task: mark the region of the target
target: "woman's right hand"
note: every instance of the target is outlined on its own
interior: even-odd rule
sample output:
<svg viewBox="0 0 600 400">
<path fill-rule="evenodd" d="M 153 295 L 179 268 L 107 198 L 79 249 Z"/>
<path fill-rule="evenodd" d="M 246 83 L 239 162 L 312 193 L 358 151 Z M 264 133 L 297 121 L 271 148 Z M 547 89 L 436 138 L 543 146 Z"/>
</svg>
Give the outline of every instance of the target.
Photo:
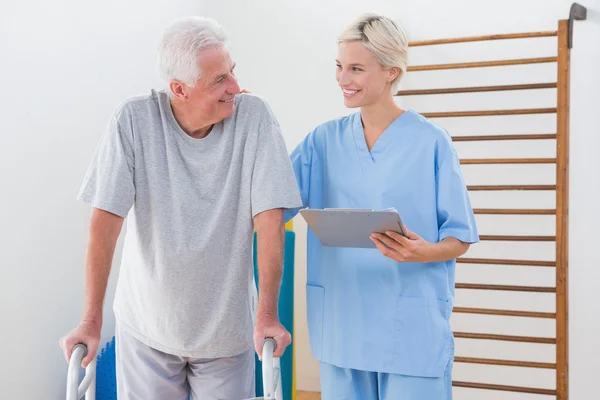
<svg viewBox="0 0 600 400">
<path fill-rule="evenodd" d="M 62 338 L 60 340 L 60 344 L 64 354 L 67 364 L 70 360 L 74 346 L 81 343 L 87 345 L 87 353 L 81 364 L 85 369 L 96 355 L 99 344 L 101 332 L 101 322 L 100 324 L 90 321 L 82 320 L 79 325 Z"/>
</svg>

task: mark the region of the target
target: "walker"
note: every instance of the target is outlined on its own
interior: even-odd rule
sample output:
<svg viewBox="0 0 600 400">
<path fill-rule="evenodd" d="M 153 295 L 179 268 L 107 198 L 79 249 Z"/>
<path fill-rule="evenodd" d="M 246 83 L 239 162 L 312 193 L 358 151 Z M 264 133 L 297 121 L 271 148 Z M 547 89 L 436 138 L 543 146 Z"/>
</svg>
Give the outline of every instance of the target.
<svg viewBox="0 0 600 400">
<path fill-rule="evenodd" d="M 283 400 L 281 376 L 280 359 L 272 356 L 276 347 L 276 343 L 274 339 L 268 338 L 262 342 L 262 370 L 263 390 L 264 394 L 263 397 L 255 397 L 245 400 Z"/>
<path fill-rule="evenodd" d="M 81 399 L 85 396 L 85 400 L 96 400 L 96 365 L 97 361 L 95 356 L 87 367 L 84 379 L 79 383 L 81 361 L 87 354 L 87 346 L 83 344 L 78 344 L 74 346 L 71 357 L 69 362 L 67 378 L 66 400 L 77 400 Z"/>
<path fill-rule="evenodd" d="M 76 344 L 73 349 L 68 368 L 67 383 L 66 400 L 79 400 L 85 397 L 85 400 L 96 400 L 96 365 L 97 361 L 95 356 L 86 369 L 85 376 L 81 383 L 79 383 L 81 362 L 87 353 L 87 346 L 83 344 Z M 262 372 L 264 397 L 254 397 L 246 400 L 283 400 L 282 391 L 280 360 L 279 358 L 274 358 L 273 354 L 276 347 L 276 342 L 272 338 L 268 338 L 263 341 L 262 354 Z"/>
</svg>

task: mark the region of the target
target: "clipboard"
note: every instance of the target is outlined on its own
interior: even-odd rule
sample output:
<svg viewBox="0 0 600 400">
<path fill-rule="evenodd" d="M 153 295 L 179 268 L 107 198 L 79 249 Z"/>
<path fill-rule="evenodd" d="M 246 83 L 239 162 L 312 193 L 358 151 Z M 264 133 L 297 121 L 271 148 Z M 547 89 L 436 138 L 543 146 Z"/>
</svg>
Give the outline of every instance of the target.
<svg viewBox="0 0 600 400">
<path fill-rule="evenodd" d="M 394 231 L 406 237 L 404 226 L 398 212 L 394 209 L 381 210 L 359 209 L 327 208 L 323 209 L 304 209 L 299 212 L 322 245 L 328 247 L 369 248 L 377 248 L 369 236 L 375 232 L 385 234 L 386 231 Z"/>
</svg>

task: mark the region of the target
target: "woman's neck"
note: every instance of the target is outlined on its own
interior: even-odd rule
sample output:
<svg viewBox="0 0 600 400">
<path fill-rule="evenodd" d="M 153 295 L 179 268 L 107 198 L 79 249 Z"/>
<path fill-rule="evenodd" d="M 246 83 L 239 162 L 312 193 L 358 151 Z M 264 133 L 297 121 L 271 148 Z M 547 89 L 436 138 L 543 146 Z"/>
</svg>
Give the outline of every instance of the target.
<svg viewBox="0 0 600 400">
<path fill-rule="evenodd" d="M 363 130 L 365 134 L 365 139 L 370 150 L 381 135 L 397 118 L 406 111 L 400 107 L 395 103 L 394 98 L 390 96 L 377 103 L 367 106 L 361 108 L 361 117 L 363 126 Z"/>
</svg>

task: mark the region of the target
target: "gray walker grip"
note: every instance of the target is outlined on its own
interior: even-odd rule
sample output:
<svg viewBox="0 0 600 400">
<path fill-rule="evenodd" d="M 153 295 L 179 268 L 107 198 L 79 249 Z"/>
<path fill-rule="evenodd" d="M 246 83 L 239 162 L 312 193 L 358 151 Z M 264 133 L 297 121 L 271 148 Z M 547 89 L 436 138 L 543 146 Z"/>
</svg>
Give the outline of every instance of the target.
<svg viewBox="0 0 600 400">
<path fill-rule="evenodd" d="M 73 349 L 68 368 L 66 395 L 66 400 L 80 400 L 85 396 L 85 400 L 95 400 L 96 366 L 96 357 L 92 360 L 86 369 L 85 376 L 81 383 L 79 383 L 81 363 L 87 354 L 87 346 L 84 344 L 76 344 Z"/>
<path fill-rule="evenodd" d="M 262 353 L 261 357 L 262 361 L 263 397 L 257 397 L 247 400 L 283 400 L 281 378 L 280 359 L 273 357 L 274 352 L 276 348 L 276 344 L 275 340 L 271 338 L 266 338 L 262 344 Z"/>
</svg>

